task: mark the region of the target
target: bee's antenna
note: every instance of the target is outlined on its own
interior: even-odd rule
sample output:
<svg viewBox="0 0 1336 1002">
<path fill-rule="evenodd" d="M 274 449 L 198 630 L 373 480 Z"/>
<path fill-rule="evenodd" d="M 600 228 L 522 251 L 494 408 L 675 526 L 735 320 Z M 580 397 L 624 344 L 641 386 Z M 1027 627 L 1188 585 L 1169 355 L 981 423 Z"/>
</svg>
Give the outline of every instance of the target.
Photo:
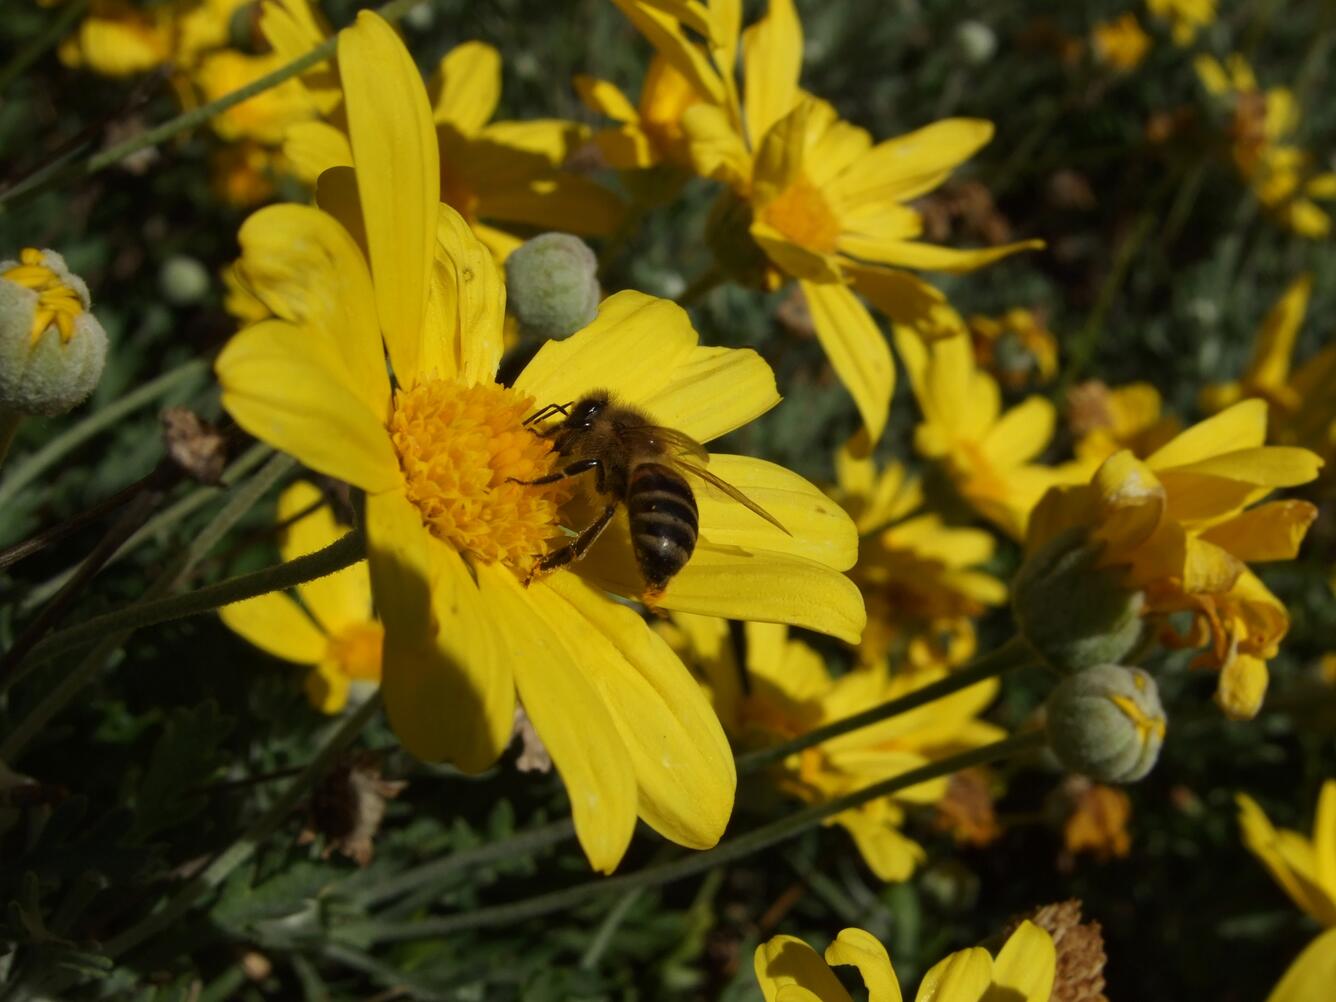
<svg viewBox="0 0 1336 1002">
<path fill-rule="evenodd" d="M 569 416 L 569 409 L 574 403 L 573 401 L 563 404 L 550 403 L 541 408 L 522 422 L 523 426 L 527 426 L 534 423 L 545 419 L 555 414 L 559 413 L 564 416 Z"/>
</svg>

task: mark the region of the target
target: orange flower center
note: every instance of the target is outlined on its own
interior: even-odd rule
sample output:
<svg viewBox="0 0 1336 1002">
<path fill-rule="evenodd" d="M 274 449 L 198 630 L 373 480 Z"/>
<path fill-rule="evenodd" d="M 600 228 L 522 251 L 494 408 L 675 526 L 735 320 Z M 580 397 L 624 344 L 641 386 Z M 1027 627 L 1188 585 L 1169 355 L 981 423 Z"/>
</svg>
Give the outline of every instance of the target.
<svg viewBox="0 0 1336 1002">
<path fill-rule="evenodd" d="M 417 507 L 429 531 L 458 550 L 486 563 L 501 562 L 522 574 L 560 533 L 558 511 L 571 492 L 570 482 L 536 486 L 515 481 L 533 481 L 553 471 L 551 444 L 522 425 L 525 417 L 535 409 L 531 398 L 494 384 L 465 385 L 439 378 L 397 393 L 389 429 L 407 485 L 407 497 Z"/>
<path fill-rule="evenodd" d="M 795 243 L 807 248 L 824 253 L 834 253 L 840 232 L 840 224 L 823 193 L 804 176 L 800 176 L 762 210 L 761 218 Z"/>
<path fill-rule="evenodd" d="M 352 680 L 379 682 L 381 675 L 381 663 L 383 636 L 384 632 L 381 623 L 369 621 L 351 625 L 336 635 L 329 636 L 327 658 L 337 664 L 342 673 Z"/>
<path fill-rule="evenodd" d="M 0 277 L 36 292 L 38 299 L 30 331 L 30 341 L 34 346 L 53 323 L 57 326 L 62 343 L 68 343 L 75 333 L 74 322 L 85 311 L 84 303 L 78 291 L 69 285 L 52 269 L 45 264 L 42 252 L 34 248 L 24 248 L 20 255 L 20 263 L 1 274 Z"/>
</svg>

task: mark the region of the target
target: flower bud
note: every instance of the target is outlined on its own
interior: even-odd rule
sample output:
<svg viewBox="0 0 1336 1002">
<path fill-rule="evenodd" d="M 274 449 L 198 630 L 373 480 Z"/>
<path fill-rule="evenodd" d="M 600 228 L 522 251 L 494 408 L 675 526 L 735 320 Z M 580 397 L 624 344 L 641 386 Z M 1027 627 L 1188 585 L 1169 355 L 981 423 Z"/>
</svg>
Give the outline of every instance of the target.
<svg viewBox="0 0 1336 1002">
<path fill-rule="evenodd" d="M 1165 735 L 1166 721 L 1155 681 L 1143 670 L 1115 665 L 1099 665 L 1065 678 L 1052 691 L 1046 705 L 1047 736 L 1054 755 L 1064 767 L 1102 782 L 1125 783 L 1142 779 L 1155 764 Z"/>
<path fill-rule="evenodd" d="M 601 293 L 597 277 L 597 259 L 587 245 L 577 237 L 561 233 L 545 233 L 531 239 L 511 253 L 506 262 L 507 297 L 511 308 L 525 332 L 547 338 L 563 338 L 586 326 L 596 315 Z"/>
<path fill-rule="evenodd" d="M 187 306 L 200 302 L 207 296 L 211 282 L 211 278 L 206 268 L 195 258 L 180 254 L 169 257 L 162 265 L 159 274 L 159 285 L 163 295 L 172 305 Z"/>
<path fill-rule="evenodd" d="M 972 66 L 980 66 L 990 61 L 997 49 L 997 39 L 995 33 L 988 25 L 978 21 L 968 20 L 959 23 L 955 30 L 954 43 L 963 60 Z"/>
<path fill-rule="evenodd" d="M 0 410 L 20 415 L 59 415 L 78 405 L 92 392 L 102 373 L 107 347 L 106 333 L 89 311 L 90 298 L 84 281 L 70 273 L 59 253 L 28 248 L 22 252 L 20 262 L 0 261 Z"/>
<path fill-rule="evenodd" d="M 1092 543 L 1083 528 L 1073 528 L 1059 534 L 1028 556 L 1012 583 L 1012 612 L 1019 633 L 1052 669 L 1077 673 L 1094 665 L 1120 662 L 1142 638 L 1144 593 L 1123 586 L 1121 568 L 1099 568 L 1100 544 Z"/>
</svg>

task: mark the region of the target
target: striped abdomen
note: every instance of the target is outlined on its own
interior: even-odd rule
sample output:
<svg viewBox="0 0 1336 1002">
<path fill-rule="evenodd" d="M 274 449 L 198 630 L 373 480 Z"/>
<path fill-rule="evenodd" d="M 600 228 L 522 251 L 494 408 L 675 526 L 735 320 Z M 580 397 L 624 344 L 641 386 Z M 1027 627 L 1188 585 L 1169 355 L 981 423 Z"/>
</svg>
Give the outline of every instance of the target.
<svg viewBox="0 0 1336 1002">
<path fill-rule="evenodd" d="M 694 495 L 683 477 L 668 466 L 656 463 L 640 463 L 631 471 L 626 496 L 630 530 L 635 554 L 646 583 L 651 591 L 660 591 L 686 563 L 694 550 L 698 529 L 698 513 Z"/>
</svg>

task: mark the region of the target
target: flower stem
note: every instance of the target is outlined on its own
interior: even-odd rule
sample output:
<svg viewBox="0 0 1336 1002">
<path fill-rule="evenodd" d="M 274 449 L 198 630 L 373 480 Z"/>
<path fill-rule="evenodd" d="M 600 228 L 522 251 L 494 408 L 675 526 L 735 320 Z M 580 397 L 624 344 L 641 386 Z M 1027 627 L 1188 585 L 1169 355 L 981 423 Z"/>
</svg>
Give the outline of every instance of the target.
<svg viewBox="0 0 1336 1002">
<path fill-rule="evenodd" d="M 120 612 L 98 617 L 53 635 L 36 647 L 24 662 L 29 668 L 74 645 L 54 643 L 77 632 L 81 643 L 102 640 L 83 661 L 37 703 L 11 730 L 0 745 L 0 759 L 13 764 L 31 740 L 58 713 L 100 672 L 106 662 L 144 622 L 136 621 L 135 610 L 158 605 L 168 600 L 161 597 L 180 586 L 199 562 L 260 498 L 293 467 L 295 461 L 284 455 L 276 455 L 254 476 L 237 489 L 214 518 L 158 578 L 151 583 L 145 593 L 146 600 Z M 21 674 L 16 670 L 9 681 L 16 680 Z"/>
<path fill-rule="evenodd" d="M 514 923 L 566 910 L 605 893 L 625 893 L 632 889 L 660 886 L 731 863 L 818 826 L 827 818 L 896 792 L 955 772 L 1041 747 L 1046 739 L 1041 731 L 1031 731 L 933 762 L 843 796 L 807 807 L 776 821 L 730 839 L 711 850 L 621 876 L 595 879 L 572 887 L 512 903 L 439 918 L 390 923 L 370 921 L 353 924 L 338 930 L 358 942 L 382 943 L 442 937 L 467 930 Z"/>
<path fill-rule="evenodd" d="M 0 466 L 2 466 L 16 435 L 18 429 L 23 419 L 23 415 L 10 411 L 5 408 L 0 408 Z"/>
<path fill-rule="evenodd" d="M 132 630 L 212 611 L 229 604 L 287 588 L 334 573 L 365 558 L 365 542 L 361 533 L 355 529 L 325 548 L 294 560 L 220 582 L 192 592 L 141 602 L 117 611 L 98 616 L 55 634 L 34 648 L 31 657 L 35 660 L 46 660 L 82 646 L 113 630 Z"/>
<path fill-rule="evenodd" d="M 978 659 L 975 663 L 938 681 L 853 715 L 812 730 L 783 743 L 750 752 L 737 757 L 737 771 L 740 776 L 755 772 L 782 761 L 789 756 L 844 734 L 855 731 L 917 708 L 1015 668 L 1026 667 L 1038 662 L 1032 648 L 1018 636 Z"/>
<path fill-rule="evenodd" d="M 4 504 L 39 477 L 55 462 L 86 441 L 117 422 L 124 416 L 181 386 L 189 384 L 207 372 L 208 366 L 204 360 L 194 359 L 144 384 L 134 391 L 87 416 L 12 468 L 8 475 L 0 484 L 0 505 Z"/>
</svg>

